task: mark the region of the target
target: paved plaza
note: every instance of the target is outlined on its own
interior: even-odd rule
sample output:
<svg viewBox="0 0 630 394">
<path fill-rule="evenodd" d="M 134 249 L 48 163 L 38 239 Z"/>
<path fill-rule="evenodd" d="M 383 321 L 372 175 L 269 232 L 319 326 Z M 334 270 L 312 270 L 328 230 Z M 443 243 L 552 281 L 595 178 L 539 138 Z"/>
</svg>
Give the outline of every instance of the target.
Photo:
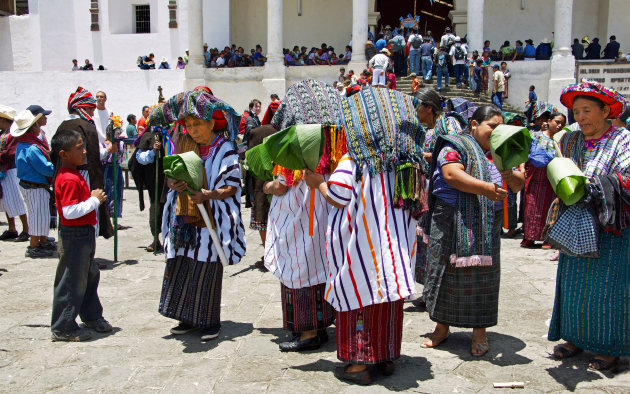
<svg viewBox="0 0 630 394">
<path fill-rule="evenodd" d="M 331 371 L 340 364 L 335 355 L 334 326 L 328 329 L 332 339 L 319 350 L 305 353 L 280 353 L 278 343 L 289 338 L 282 326 L 279 282 L 273 275 L 252 268 L 264 251 L 257 233 L 247 229 L 247 254 L 241 263 L 227 268 L 224 273 L 222 300 L 222 329 L 218 340 L 201 343 L 197 332 L 175 337 L 168 332 L 175 322 L 157 313 L 164 265 L 163 256 L 146 253 L 143 247 L 151 241 L 148 223 L 148 209 L 139 213 L 136 190 L 126 189 L 123 224 L 132 227 L 119 233 L 119 262 L 113 263 L 113 240 L 98 239 L 96 255 L 100 263 L 107 266 L 102 270 L 99 292 L 107 318 L 115 328 L 111 334 L 100 334 L 86 343 L 53 343 L 50 339 L 50 319 L 53 283 L 58 258 L 32 260 L 24 257 L 25 243 L 0 242 L 0 392 L 238 392 L 242 393 L 279 392 L 382 392 L 386 391 L 437 392 L 480 392 L 510 390 L 493 388 L 493 383 L 519 381 L 526 383 L 523 392 L 553 392 L 573 390 L 581 392 L 630 392 L 630 382 L 627 359 L 616 373 L 587 372 L 588 353 L 565 362 L 549 359 L 554 344 L 545 340 L 553 303 L 556 263 L 548 261 L 552 252 L 519 248 L 519 239 L 503 240 L 499 325 L 489 330 L 490 353 L 475 360 L 469 353 L 471 330 L 453 328 L 451 337 L 437 349 L 420 348 L 423 335 L 432 331 L 434 325 L 426 314 L 406 302 L 402 353 L 394 375 L 365 388 L 338 381 Z M 243 209 L 244 221 L 249 223 L 249 209 Z"/>
</svg>

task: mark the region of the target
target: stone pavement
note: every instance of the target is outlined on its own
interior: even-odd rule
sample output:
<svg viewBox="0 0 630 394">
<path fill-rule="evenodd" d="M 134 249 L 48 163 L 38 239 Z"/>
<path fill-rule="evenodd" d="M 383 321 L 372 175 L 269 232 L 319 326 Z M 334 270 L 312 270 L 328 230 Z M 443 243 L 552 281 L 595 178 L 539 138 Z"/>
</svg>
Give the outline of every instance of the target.
<svg viewBox="0 0 630 394">
<path fill-rule="evenodd" d="M 113 263 L 112 240 L 98 239 L 96 257 L 108 267 L 102 270 L 99 292 L 107 318 L 115 327 L 114 332 L 83 343 L 53 343 L 50 339 L 50 319 L 53 282 L 57 258 L 33 260 L 24 258 L 25 243 L 0 242 L 0 392 L 242 392 L 381 392 L 388 391 L 437 392 L 484 392 L 493 390 L 493 382 L 524 381 L 526 392 L 553 392 L 571 390 L 586 392 L 629 392 L 630 384 L 627 363 L 615 374 L 586 371 L 588 356 L 583 354 L 565 363 L 547 358 L 554 344 L 546 340 L 547 325 L 552 311 L 556 263 L 547 260 L 552 252 L 520 249 L 518 240 L 503 240 L 499 325 L 489 330 L 490 353 L 475 360 L 469 353 L 471 330 L 455 328 L 449 340 L 436 349 L 420 348 L 423 335 L 432 331 L 434 325 L 426 313 L 416 310 L 411 303 L 406 303 L 402 352 L 395 374 L 367 388 L 349 385 L 334 378 L 332 371 L 340 362 L 336 359 L 334 327 L 328 328 L 332 339 L 319 350 L 301 354 L 279 352 L 277 344 L 289 336 L 282 329 L 279 283 L 273 275 L 252 268 L 263 252 L 257 232 L 247 230 L 248 253 L 242 262 L 224 271 L 221 336 L 213 341 L 201 344 L 198 333 L 172 337 L 168 332 L 175 322 L 157 313 L 164 264 L 163 256 L 150 254 L 140 247 L 149 244 L 148 210 L 139 213 L 136 190 L 126 189 L 123 224 L 132 228 L 120 232 L 119 262 Z M 250 210 L 244 209 L 243 216 L 247 224 Z"/>
</svg>

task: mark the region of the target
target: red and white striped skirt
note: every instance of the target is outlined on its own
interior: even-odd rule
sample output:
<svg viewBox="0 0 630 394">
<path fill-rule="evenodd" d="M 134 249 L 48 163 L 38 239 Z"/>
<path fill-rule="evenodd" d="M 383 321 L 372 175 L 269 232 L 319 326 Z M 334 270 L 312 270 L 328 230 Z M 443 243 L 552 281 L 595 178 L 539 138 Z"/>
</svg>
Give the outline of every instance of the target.
<svg viewBox="0 0 630 394">
<path fill-rule="evenodd" d="M 371 305 L 358 309 L 345 312 L 337 311 L 336 320 L 337 355 L 339 360 L 355 364 L 377 364 L 382 362 L 395 360 L 400 357 L 400 353 L 402 338 L 403 308 L 404 300 Z"/>
<path fill-rule="evenodd" d="M 291 331 L 300 332 L 317 329 L 324 329 L 334 322 L 334 310 L 330 304 L 326 301 L 324 296 L 326 283 L 319 284 L 314 286 L 297 289 L 290 289 L 281 283 L 281 292 L 283 315 L 283 329 Z"/>
</svg>

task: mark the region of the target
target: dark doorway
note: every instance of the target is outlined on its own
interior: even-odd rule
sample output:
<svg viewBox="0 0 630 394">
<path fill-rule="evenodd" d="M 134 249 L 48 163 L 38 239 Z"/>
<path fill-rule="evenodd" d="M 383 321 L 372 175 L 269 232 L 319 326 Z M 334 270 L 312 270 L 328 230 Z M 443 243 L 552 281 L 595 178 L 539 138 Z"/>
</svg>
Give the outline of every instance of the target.
<svg viewBox="0 0 630 394">
<path fill-rule="evenodd" d="M 396 1 L 386 0 L 377 0 L 376 7 L 376 11 L 381 13 L 381 17 L 377 29 L 377 33 L 388 24 L 393 28 L 400 26 L 399 18 L 414 13 L 414 3 L 416 8 L 416 15 L 420 16 L 419 30 L 422 35 L 426 34 L 426 31 L 432 31 L 433 37 L 439 39 L 443 33 L 446 27 L 452 27 L 451 21 L 448 16 L 449 12 L 454 9 L 454 0 L 434 0 L 432 5 L 430 0 L 400 0 Z"/>
</svg>

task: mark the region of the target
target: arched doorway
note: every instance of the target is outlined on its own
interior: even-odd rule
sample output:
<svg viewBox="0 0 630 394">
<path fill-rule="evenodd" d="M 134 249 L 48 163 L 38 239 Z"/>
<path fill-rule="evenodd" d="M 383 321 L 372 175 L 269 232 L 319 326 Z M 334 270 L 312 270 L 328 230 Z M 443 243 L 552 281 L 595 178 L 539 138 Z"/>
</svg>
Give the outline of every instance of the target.
<svg viewBox="0 0 630 394">
<path fill-rule="evenodd" d="M 393 28 L 400 25 L 399 18 L 414 13 L 414 5 L 416 10 L 416 15 L 420 16 L 420 33 L 424 35 L 428 31 L 432 31 L 433 37 L 437 39 L 442 35 L 446 27 L 451 27 L 451 21 L 448 16 L 449 12 L 453 10 L 454 6 L 454 0 L 435 0 L 432 2 L 429 0 L 401 0 L 397 1 L 385 0 L 376 0 L 376 11 L 381 13 L 377 28 L 377 33 L 388 24 Z"/>
</svg>

